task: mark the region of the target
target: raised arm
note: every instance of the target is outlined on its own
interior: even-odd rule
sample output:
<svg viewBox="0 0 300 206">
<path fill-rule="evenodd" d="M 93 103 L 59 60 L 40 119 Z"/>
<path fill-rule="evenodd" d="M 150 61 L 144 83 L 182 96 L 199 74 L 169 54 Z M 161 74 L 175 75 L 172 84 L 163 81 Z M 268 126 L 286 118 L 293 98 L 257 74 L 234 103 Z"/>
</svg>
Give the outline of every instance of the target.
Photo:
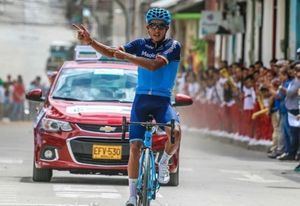
<svg viewBox="0 0 300 206">
<path fill-rule="evenodd" d="M 114 58 L 115 57 L 119 59 L 124 59 L 129 61 L 130 62 L 140 66 L 147 69 L 151 71 L 158 69 L 166 64 L 166 62 L 163 58 L 157 57 L 154 59 L 152 59 L 141 57 L 136 56 L 125 52 L 120 49 L 121 50 L 117 50 L 114 54 Z"/>
<path fill-rule="evenodd" d="M 89 31 L 82 25 L 77 25 L 73 24 L 73 26 L 77 31 L 77 38 L 83 43 L 92 46 L 95 50 L 104 55 L 108 57 L 113 57 L 114 55 L 114 53 L 117 49 L 112 48 L 97 41 L 96 41 L 92 38 L 91 37 Z"/>
</svg>

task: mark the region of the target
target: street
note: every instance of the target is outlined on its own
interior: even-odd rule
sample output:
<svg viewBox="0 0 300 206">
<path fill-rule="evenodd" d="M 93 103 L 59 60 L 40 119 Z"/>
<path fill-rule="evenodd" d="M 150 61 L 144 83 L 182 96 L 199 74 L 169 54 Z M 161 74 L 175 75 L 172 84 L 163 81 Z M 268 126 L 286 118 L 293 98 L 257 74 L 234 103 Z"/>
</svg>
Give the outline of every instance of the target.
<svg viewBox="0 0 300 206">
<path fill-rule="evenodd" d="M 50 44 L 56 41 L 79 42 L 71 24 L 84 24 L 90 31 L 93 40 L 112 46 L 124 45 L 127 37 L 132 40 L 149 34 L 148 27 L 152 21 L 144 22 L 145 12 L 151 7 L 165 7 L 170 9 L 174 21 L 170 24 L 154 24 L 151 30 L 163 32 L 162 39 L 151 42 L 157 45 L 165 42 L 166 37 L 172 37 L 182 45 L 177 79 L 178 92 L 191 97 L 194 103 L 186 113 L 182 123 L 183 132 L 180 151 L 180 182 L 178 187 L 163 186 L 159 189 L 156 199 L 151 202 L 151 206 L 289 206 L 300 205 L 300 174 L 294 171 L 299 162 L 286 159 L 282 161 L 268 158 L 266 152 L 249 150 L 236 144 L 229 144 L 199 132 L 202 129 L 236 137 L 263 142 L 272 145 L 273 131 L 278 130 L 276 147 L 273 152 L 278 152 L 277 157 L 288 154 L 286 140 L 290 140 L 283 130 L 289 130 L 287 108 L 274 108 L 275 124 L 268 113 L 276 103 L 269 101 L 283 89 L 289 90 L 287 82 L 293 79 L 300 79 L 300 62 L 292 66 L 290 60 L 300 60 L 300 29 L 299 22 L 300 0 L 279 1 L 275 0 L 264 1 L 236 0 L 225 1 L 197 0 L 174 0 L 170 1 L 138 0 L 109 1 L 105 0 L 0 0 L 0 93 L 0 206 L 124 206 L 129 195 L 128 176 L 77 175 L 64 171 L 53 171 L 53 179 L 48 183 L 34 182 L 32 178 L 33 166 L 33 123 L 24 117 L 21 121 L 15 119 L 11 108 L 22 105 L 19 114 L 30 114 L 25 94 L 31 88 L 48 88 L 49 80 L 46 74 L 47 58 L 56 56 L 49 52 Z M 299 96 L 294 95 L 295 108 L 289 108 L 299 114 Z M 299 137 L 295 132 L 294 138 L 298 152 L 292 158 L 300 154 Z M 159 46 L 151 56 L 155 57 L 162 52 Z M 285 118 L 279 117 L 280 109 L 286 109 Z M 223 26 L 238 26 L 229 30 L 219 30 Z M 261 115 L 255 121 L 252 117 L 252 111 Z M 280 103 L 282 107 L 286 107 L 284 96 Z M 17 92 L 18 84 L 22 86 L 20 96 Z M 145 45 L 146 49 L 154 49 L 150 45 Z M 41 76 L 41 82 L 37 83 L 37 76 Z M 200 22 L 206 16 L 208 22 Z M 228 15 L 226 21 L 220 17 Z M 203 29 L 205 25 L 215 27 Z M 24 102 L 19 105 L 18 97 Z M 244 100 L 251 96 L 250 102 Z M 146 50 L 141 53 L 149 55 Z M 11 74 L 11 79 L 6 77 Z"/>
<path fill-rule="evenodd" d="M 152 205 L 171 206 L 214 206 L 229 205 L 234 206 L 297 205 L 299 200 L 300 181 L 299 175 L 292 171 L 296 162 L 280 162 L 276 160 L 272 161 L 266 157 L 265 153 L 252 151 L 219 142 L 189 131 L 185 130 L 181 148 L 180 171 L 180 187 L 161 187 L 158 196 Z M 36 183 L 32 181 L 33 142 L 32 123 L 28 122 L 19 122 L 17 123 L 0 123 L 0 130 L 2 134 L 0 138 L 0 205 L 7 206 L 78 206 L 123 205 L 128 196 L 127 177 L 109 176 L 75 175 L 60 171 L 55 171 L 51 183 Z"/>
</svg>

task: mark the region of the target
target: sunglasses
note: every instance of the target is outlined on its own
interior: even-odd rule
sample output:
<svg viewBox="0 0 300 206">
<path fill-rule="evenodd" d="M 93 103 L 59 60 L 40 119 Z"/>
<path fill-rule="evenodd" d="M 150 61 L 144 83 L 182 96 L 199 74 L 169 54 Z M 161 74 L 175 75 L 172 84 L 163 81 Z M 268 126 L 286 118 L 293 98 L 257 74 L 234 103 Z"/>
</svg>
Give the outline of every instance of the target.
<svg viewBox="0 0 300 206">
<path fill-rule="evenodd" d="M 166 29 L 168 26 L 166 24 L 162 23 L 150 23 L 148 26 L 150 29 L 155 30 L 155 29 L 162 30 Z"/>
</svg>

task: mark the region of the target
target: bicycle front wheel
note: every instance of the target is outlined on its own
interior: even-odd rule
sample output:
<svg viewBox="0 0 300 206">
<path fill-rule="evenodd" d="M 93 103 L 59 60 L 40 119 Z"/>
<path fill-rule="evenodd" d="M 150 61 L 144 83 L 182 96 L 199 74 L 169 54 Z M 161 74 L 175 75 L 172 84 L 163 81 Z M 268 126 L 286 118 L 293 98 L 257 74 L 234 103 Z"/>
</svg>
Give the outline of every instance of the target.
<svg viewBox="0 0 300 206">
<path fill-rule="evenodd" d="M 148 196 L 149 190 L 150 171 L 150 153 L 149 149 L 146 149 L 145 152 L 144 160 L 143 165 L 143 174 L 142 181 L 143 179 L 142 188 L 142 206 L 149 206 L 150 204 L 150 200 Z"/>
</svg>

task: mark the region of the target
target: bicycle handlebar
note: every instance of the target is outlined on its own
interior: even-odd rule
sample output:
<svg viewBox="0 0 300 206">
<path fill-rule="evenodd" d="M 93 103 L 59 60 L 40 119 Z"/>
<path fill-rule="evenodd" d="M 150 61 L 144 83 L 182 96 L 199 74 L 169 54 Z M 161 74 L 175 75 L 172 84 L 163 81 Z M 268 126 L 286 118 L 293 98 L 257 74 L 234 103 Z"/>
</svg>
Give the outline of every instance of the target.
<svg viewBox="0 0 300 206">
<path fill-rule="evenodd" d="M 171 143 L 174 144 L 175 140 L 174 134 L 175 124 L 175 120 L 173 119 L 172 118 L 171 123 L 160 123 L 144 122 L 127 122 L 126 117 L 123 116 L 122 121 L 122 140 L 125 140 L 126 132 L 126 126 L 131 125 L 140 125 L 146 127 L 160 126 L 164 126 L 171 127 Z"/>
</svg>

